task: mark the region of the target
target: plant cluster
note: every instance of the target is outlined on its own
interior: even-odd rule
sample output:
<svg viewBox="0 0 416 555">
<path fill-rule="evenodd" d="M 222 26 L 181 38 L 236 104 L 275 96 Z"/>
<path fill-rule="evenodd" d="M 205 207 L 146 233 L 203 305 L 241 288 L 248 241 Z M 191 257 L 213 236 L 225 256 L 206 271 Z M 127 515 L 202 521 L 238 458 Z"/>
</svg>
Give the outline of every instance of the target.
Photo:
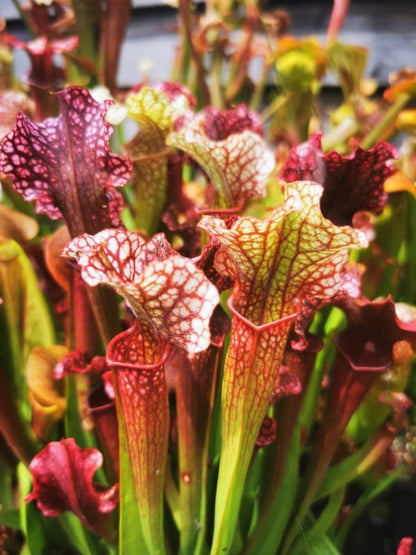
<svg viewBox="0 0 416 555">
<path fill-rule="evenodd" d="M 129 1 L 30 1 L 19 9 L 33 37 L 25 43 L 2 29 L 0 36 L 0 326 L 0 546 L 6 553 L 245 554 L 340 554 L 351 527 L 370 501 L 397 480 L 411 479 L 416 457 L 413 362 L 416 345 L 415 169 L 416 115 L 411 103 L 416 90 L 416 73 L 409 69 L 398 71 L 382 99 L 364 72 L 368 51 L 336 41 L 349 2 L 334 2 L 326 43 L 289 36 L 290 18 L 284 11 L 267 11 L 254 1 L 210 0 L 200 15 L 188 0 L 178 0 L 179 41 L 171 81 L 156 83 L 145 80 L 126 92 L 117 89 L 117 63 L 130 12 Z M 336 77 L 343 96 L 339 106 L 328 115 L 320 107 L 320 91 L 328 70 Z M 14 48 L 24 48 L 32 68 L 21 82 L 12 73 Z M 410 554 L 412 539 L 405 537 L 397 548 L 401 555 Z M 261 72 L 252 78 L 254 58 Z"/>
</svg>

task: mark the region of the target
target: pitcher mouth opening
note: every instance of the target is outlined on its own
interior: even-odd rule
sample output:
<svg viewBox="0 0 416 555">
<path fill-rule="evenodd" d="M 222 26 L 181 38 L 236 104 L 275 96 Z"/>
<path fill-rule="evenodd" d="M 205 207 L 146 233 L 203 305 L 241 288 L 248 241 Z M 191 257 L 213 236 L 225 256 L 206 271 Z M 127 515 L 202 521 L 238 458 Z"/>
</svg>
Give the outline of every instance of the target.
<svg viewBox="0 0 416 555">
<path fill-rule="evenodd" d="M 296 318 L 300 313 L 299 311 L 274 321 L 259 325 L 255 324 L 246 318 L 234 307 L 233 303 L 232 296 L 230 296 L 227 301 L 227 306 L 233 315 L 239 319 L 243 322 L 250 328 L 255 331 L 259 333 L 280 325 L 288 323 L 296 319 Z"/>
<path fill-rule="evenodd" d="M 350 367 L 354 372 L 369 372 L 373 373 L 384 372 L 391 367 L 391 363 L 380 364 L 376 365 L 365 365 L 363 364 L 357 365 L 347 351 L 347 349 L 342 346 L 342 342 L 337 338 L 335 338 L 334 342 L 339 353 L 346 361 Z"/>
<path fill-rule="evenodd" d="M 163 341 L 158 341 L 158 349 L 160 356 L 156 362 L 149 364 L 137 362 L 130 362 L 119 360 L 114 360 L 112 357 L 112 353 L 116 343 L 125 337 L 134 334 L 134 330 L 138 328 L 134 325 L 128 329 L 115 336 L 108 344 L 106 354 L 106 364 L 113 369 L 119 368 L 135 370 L 155 370 L 163 366 L 168 358 L 172 350 L 172 346 Z"/>
</svg>

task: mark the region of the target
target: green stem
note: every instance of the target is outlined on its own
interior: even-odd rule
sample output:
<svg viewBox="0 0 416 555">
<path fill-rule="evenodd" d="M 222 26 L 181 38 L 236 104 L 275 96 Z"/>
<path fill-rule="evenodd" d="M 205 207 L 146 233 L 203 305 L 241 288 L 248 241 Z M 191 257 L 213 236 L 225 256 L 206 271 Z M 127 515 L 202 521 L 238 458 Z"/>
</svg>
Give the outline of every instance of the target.
<svg viewBox="0 0 416 555">
<path fill-rule="evenodd" d="M 84 375 L 69 375 L 66 379 L 66 398 L 67 406 L 64 419 L 64 424 L 65 436 L 74 438 L 76 442 L 80 447 L 87 448 L 97 448 L 97 444 L 95 440 L 95 436 L 87 431 L 83 425 L 83 417 L 87 416 L 85 415 L 86 400 L 89 388 L 88 385 L 88 378 Z M 101 467 L 96 471 L 94 479 L 99 483 L 107 485 L 107 481 L 104 469 Z"/>
<path fill-rule="evenodd" d="M 213 373 L 209 399 L 209 408 L 206 422 L 205 435 L 205 440 L 203 446 L 201 464 L 202 462 L 201 482 L 202 486 L 200 504 L 200 512 L 199 521 L 201 525 L 198 535 L 194 553 L 195 555 L 202 554 L 206 550 L 205 543 L 207 528 L 207 514 L 208 492 L 208 478 L 210 459 L 210 444 L 213 415 L 217 391 L 218 377 L 223 356 L 222 349 L 216 349 L 214 360 L 212 365 Z"/>
<path fill-rule="evenodd" d="M 360 146 L 364 149 L 368 149 L 374 146 L 380 138 L 385 130 L 392 124 L 397 117 L 400 112 L 407 104 L 411 98 L 411 94 L 401 94 L 398 98 L 394 104 L 388 109 L 384 116 L 381 120 L 370 132 L 362 141 Z"/>
<path fill-rule="evenodd" d="M 80 43 L 80 51 L 81 55 L 93 63 L 97 69 L 99 52 L 98 43 L 98 28 L 101 21 L 102 14 L 101 7 L 99 0 L 73 0 L 72 3 L 76 19 L 75 23 Z"/>
<path fill-rule="evenodd" d="M 320 312 L 312 325 L 311 332 L 319 336 L 325 337 L 323 347 L 317 354 L 312 372 L 308 382 L 306 392 L 303 396 L 299 419 L 304 430 L 307 436 L 315 420 L 315 416 L 323 379 L 326 369 L 333 358 L 334 353 L 333 336 L 343 328 L 345 321 L 345 317 L 342 311 L 336 308 L 331 308 L 325 317 L 325 311 Z"/>
<path fill-rule="evenodd" d="M 289 518 L 291 513 L 297 490 L 299 470 L 299 462 L 301 451 L 301 428 L 299 423 L 296 423 L 285 463 L 281 481 L 276 491 L 270 508 L 260 521 L 250 541 L 246 551 L 247 555 L 254 555 L 262 553 L 276 553 L 278 549 Z"/>
<path fill-rule="evenodd" d="M 172 71 L 172 81 L 178 81 L 188 86 L 194 92 L 194 84 L 191 80 L 191 47 L 188 34 L 187 25 L 185 21 L 186 13 L 183 11 L 187 9 L 183 4 L 178 12 L 179 35 L 181 42 L 181 47 L 177 52 L 177 56 L 175 60 L 175 64 Z"/>
<path fill-rule="evenodd" d="M 168 442 L 169 424 L 169 412 L 167 392 L 163 367 L 156 370 L 158 377 L 157 381 L 154 385 L 159 387 L 157 398 L 151 394 L 146 400 L 146 396 L 138 393 L 143 386 L 144 379 L 139 370 L 126 370 L 118 369 L 115 374 L 118 393 L 119 414 L 124 413 L 120 424 L 125 427 L 121 435 L 126 438 L 137 503 L 145 549 L 140 553 L 148 553 L 152 555 L 165 554 L 163 523 L 163 493 Z M 148 371 L 143 368 L 144 374 Z M 122 484 L 124 491 L 126 485 Z"/>
<path fill-rule="evenodd" d="M 394 437 L 387 427 L 382 426 L 379 431 L 370 439 L 355 453 L 329 469 L 324 478 L 315 497 L 315 501 L 321 499 L 362 475 L 374 465 L 387 450 L 390 446 Z"/>
<path fill-rule="evenodd" d="M 247 70 L 250 57 L 250 49 L 254 33 L 253 28 L 258 22 L 258 16 L 257 11 L 254 6 L 248 5 L 246 20 L 241 30 L 242 34 L 239 45 L 237 46 L 234 54 L 231 59 L 228 74 L 228 78 L 225 90 L 225 97 L 228 103 L 232 103 L 239 93 L 247 76 Z"/>
<path fill-rule="evenodd" d="M 221 85 L 221 81 L 223 58 L 221 51 L 217 44 L 214 49 L 213 56 L 213 60 L 211 69 L 210 74 L 211 82 L 210 87 L 211 101 L 212 105 L 222 109 L 224 108 L 224 98 L 222 89 Z"/>
<path fill-rule="evenodd" d="M 324 339 L 324 345 L 321 351 L 317 355 L 316 360 L 303 401 L 299 418 L 305 430 L 306 434 L 308 434 L 313 424 L 315 419 L 314 417 L 319 398 L 323 378 L 325 374 L 329 356 L 331 355 L 334 348 L 331 336 Z"/>
<path fill-rule="evenodd" d="M 13 451 L 16 456 L 23 462 L 28 465 L 37 452 L 40 450 L 40 446 L 30 431 L 29 425 L 24 422 L 16 402 L 16 398 L 8 384 L 5 376 L 4 369 L 0 366 L 0 431 L 7 443 Z"/>
<path fill-rule="evenodd" d="M 104 345 L 108 345 L 109 341 L 121 330 L 118 312 L 118 303 L 116 293 L 102 286 L 92 287 L 87 287 L 87 291 L 91 306 L 101 339 Z"/>
<path fill-rule="evenodd" d="M 119 530 L 119 555 L 130 555 L 134 553 L 140 553 L 150 555 L 147 549 L 143 531 L 140 519 L 140 514 L 135 492 L 135 486 L 127 438 L 128 431 L 123 412 L 119 394 L 117 388 L 115 388 L 115 395 L 116 407 L 118 418 L 120 450 L 120 507 Z"/>
<path fill-rule="evenodd" d="M 347 359 L 340 350 L 334 364 L 333 377 L 328 390 L 324 411 L 312 453 L 299 495 L 298 508 L 292 525 L 287 532 L 284 545 L 282 551 L 282 555 L 288 553 L 297 534 L 298 528 L 302 523 L 309 509 L 322 482 L 348 422 L 377 377 L 377 372 L 366 368 L 359 371 L 352 369 Z"/>
<path fill-rule="evenodd" d="M 400 297 L 413 304 L 416 302 L 416 250 L 414 238 L 416 235 L 416 200 L 408 194 L 407 201 L 407 209 L 405 235 L 406 257 L 399 288 Z"/>
<path fill-rule="evenodd" d="M 396 469 L 395 471 L 379 480 L 375 487 L 371 486 L 365 490 L 353 507 L 347 518 L 340 527 L 335 538 L 335 542 L 338 548 L 341 549 L 345 541 L 347 535 L 352 525 L 370 502 L 384 491 L 402 475 L 404 471 L 404 467 L 403 466 Z"/>
<path fill-rule="evenodd" d="M 200 99 L 204 105 L 210 105 L 210 96 L 205 77 L 205 72 L 202 60 L 199 54 L 196 50 L 193 44 L 192 33 L 192 0 L 179 0 L 179 16 L 181 20 L 183 28 L 183 40 L 189 50 L 190 56 L 195 65 L 197 81 Z"/>
<path fill-rule="evenodd" d="M 290 455 L 289 451 L 292 444 L 302 400 L 302 394 L 290 395 L 278 400 L 275 412 L 277 424 L 277 437 L 275 443 L 267 450 L 266 459 L 265 479 L 263 485 L 264 497 L 261 503 L 261 513 L 256 532 L 257 540 L 262 536 L 264 528 L 270 520 L 270 514 L 283 479 L 287 464 L 287 460 Z M 297 377 L 302 386 L 302 391 L 306 390 L 306 383 L 309 378 L 316 354 L 313 349 L 298 353 L 286 350 L 285 362 L 290 372 Z"/>
<path fill-rule="evenodd" d="M 206 351 L 189 359 L 184 351 L 178 351 L 169 361 L 173 366 L 175 386 L 178 429 L 179 459 L 179 481 L 181 518 L 180 537 L 180 552 L 198 554 L 203 548 L 206 530 L 206 493 L 209 446 L 211 421 L 216 389 L 217 377 L 221 354 L 217 347 L 211 345 Z"/>
<path fill-rule="evenodd" d="M 324 537 L 326 533 L 337 517 L 343 501 L 345 492 L 345 487 L 342 487 L 332 493 L 325 507 L 319 517 L 311 527 L 297 540 L 291 551 L 291 555 L 303 555 L 305 546 L 304 543 L 306 542 L 308 549 L 312 548 L 314 544 Z"/>
<path fill-rule="evenodd" d="M 332 149 L 337 147 L 340 143 L 344 143 L 348 139 L 356 134 L 360 129 L 360 124 L 357 120 L 352 117 L 346 117 L 341 123 L 323 135 L 321 143 L 323 152 L 326 152 Z"/>
<path fill-rule="evenodd" d="M 264 97 L 264 93 L 267 83 L 268 78 L 270 71 L 270 64 L 265 57 L 263 64 L 262 71 L 259 79 L 255 85 L 255 89 L 250 102 L 250 107 L 252 110 L 259 111 L 261 105 Z"/>
<path fill-rule="evenodd" d="M 269 119 L 279 110 L 286 104 L 288 103 L 291 97 L 291 94 L 279 94 L 261 113 L 260 115 L 263 122 L 264 123 Z"/>
<path fill-rule="evenodd" d="M 181 530 L 182 525 L 181 520 L 181 516 L 180 499 L 179 492 L 174 479 L 172 472 L 172 467 L 171 458 L 168 454 L 166 469 L 165 486 L 165 497 L 177 529 Z"/>
</svg>

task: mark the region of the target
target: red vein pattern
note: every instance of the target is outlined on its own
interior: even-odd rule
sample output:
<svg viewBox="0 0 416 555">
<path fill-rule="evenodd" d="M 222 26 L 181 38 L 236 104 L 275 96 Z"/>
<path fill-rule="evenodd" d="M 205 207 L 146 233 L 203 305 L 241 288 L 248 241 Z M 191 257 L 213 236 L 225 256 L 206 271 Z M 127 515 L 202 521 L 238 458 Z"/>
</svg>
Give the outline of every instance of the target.
<svg viewBox="0 0 416 555">
<path fill-rule="evenodd" d="M 21 113 L 17 116 L 15 128 L 4 137 L 0 144 L 0 171 L 11 177 L 14 189 L 28 201 L 35 200 L 37 212 L 46 214 L 53 219 L 65 218 L 72 237 L 85 232 L 94 233 L 104 228 L 119 225 L 120 195 L 114 188 L 124 186 L 131 177 L 131 164 L 128 158 L 117 155 L 110 151 L 108 141 L 111 134 L 110 126 L 104 119 L 107 108 L 111 105 L 110 100 L 100 104 L 93 100 L 88 91 L 78 87 L 71 87 L 57 93 L 61 114 L 58 118 L 47 118 L 43 123 L 35 123 Z"/>
<path fill-rule="evenodd" d="M 264 197 L 266 180 L 274 166 L 274 159 L 272 153 L 268 151 L 263 139 L 257 134 L 248 130 L 228 136 L 225 140 L 217 141 L 210 140 L 205 134 L 201 127 L 202 123 L 199 120 L 168 136 L 167 143 L 182 150 L 192 157 L 208 175 L 216 190 L 223 208 L 232 208 L 240 206 L 252 197 Z"/>
<path fill-rule="evenodd" d="M 162 345 L 155 341 L 152 330 L 137 322 L 133 327 L 115 337 L 109 344 L 107 350 L 107 363 L 113 369 L 118 401 L 118 419 L 126 438 L 131 470 L 133 474 L 141 524 L 147 543 L 151 546 L 163 544 L 163 492 L 169 433 L 169 414 L 168 395 L 164 369 L 165 353 Z"/>
<path fill-rule="evenodd" d="M 221 397 L 222 424 L 221 429 L 222 443 L 216 501 L 213 552 L 226 552 L 229 548 L 233 533 L 223 533 L 221 529 L 232 530 L 236 522 L 238 512 L 235 508 L 240 502 L 253 448 L 257 439 L 265 416 L 273 396 L 276 379 L 283 357 L 287 338 L 293 319 L 290 317 L 259 327 L 252 324 L 235 311 L 229 301 L 229 307 L 233 313 L 230 342 L 225 363 Z"/>
<path fill-rule="evenodd" d="M 127 300 L 138 318 L 154 329 L 154 333 L 190 352 L 199 352 L 207 348 L 210 342 L 209 323 L 212 312 L 219 301 L 218 291 L 191 261 L 175 254 L 163 234 L 159 234 L 146 244 L 140 237 L 133 233 L 122 230 L 105 230 L 94 236 L 84 235 L 73 240 L 64 251 L 64 255 L 75 258 L 80 266 L 83 279 L 90 285 L 105 284 L 114 286 Z"/>
<path fill-rule="evenodd" d="M 313 135 L 308 141 L 299 145 L 292 150 L 286 163 L 280 171 L 279 177 L 288 182 L 310 180 L 320 183 L 324 188 L 321 203 L 322 214 L 337 225 L 351 225 L 355 213 L 359 211 L 368 211 L 378 214 L 382 211 L 389 197 L 383 190 L 384 181 L 396 172 L 392 162 L 397 155 L 395 149 L 389 144 L 381 142 L 369 150 L 364 150 L 357 146 L 352 155 L 344 156 L 335 151 L 331 151 L 325 154 L 321 150 L 321 135 Z"/>
<path fill-rule="evenodd" d="M 287 189 L 285 203 L 273 211 L 269 218 L 262 221 L 247 217 L 240 218 L 229 230 L 222 220 L 208 216 L 202 219 L 200 226 L 220 239 L 221 247 L 217 253 L 215 265 L 218 271 L 235 279 L 236 287 L 233 293 L 233 305 L 246 318 L 257 325 L 274 321 L 298 311 L 302 300 L 308 297 L 326 299 L 333 296 L 342 285 L 341 271 L 348 258 L 348 248 L 366 247 L 367 241 L 362 233 L 349 227 L 339 227 L 322 217 L 319 206 L 322 186 L 311 182 L 298 182 Z"/>
<path fill-rule="evenodd" d="M 323 218 L 319 205 L 322 187 L 312 182 L 295 183 L 287 190 L 284 204 L 276 209 L 268 219 L 262 221 L 246 217 L 239 218 L 229 229 L 223 221 L 207 216 L 199 225 L 216 237 L 221 245 L 216 255 L 215 266 L 218 271 L 235 279 L 235 287 L 228 304 L 233 314 L 230 343 L 225 363 L 222 390 L 222 442 L 216 503 L 213 553 L 229 550 L 237 517 L 236 507 L 241 502 L 242 488 L 257 436 L 272 398 L 291 325 L 304 301 L 309 298 L 313 300 L 331 297 L 342 287 L 341 271 L 347 261 L 349 248 L 363 246 L 367 243 L 362 233 L 349 227 L 342 228 Z"/>
<path fill-rule="evenodd" d="M 103 459 L 102 455 L 97 449 L 77 447 L 74 439 L 70 438 L 50 443 L 39 453 L 33 459 L 29 467 L 33 477 L 33 492 L 26 498 L 26 502 L 36 500 L 38 507 L 45 516 L 57 516 L 67 510 L 71 510 L 89 530 L 101 536 L 108 537 L 111 530 L 110 521 L 106 514 L 114 510 L 118 502 L 118 484 L 106 490 L 96 488 L 93 483 L 93 477 L 97 469 L 102 465 Z"/>
</svg>

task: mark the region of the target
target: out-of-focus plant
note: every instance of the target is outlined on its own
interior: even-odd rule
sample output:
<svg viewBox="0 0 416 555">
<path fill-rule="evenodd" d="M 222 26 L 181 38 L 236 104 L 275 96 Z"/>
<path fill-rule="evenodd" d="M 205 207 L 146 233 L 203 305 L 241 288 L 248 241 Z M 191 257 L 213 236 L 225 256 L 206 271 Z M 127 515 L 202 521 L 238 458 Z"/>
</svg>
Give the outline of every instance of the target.
<svg viewBox="0 0 416 555">
<path fill-rule="evenodd" d="M 289 35 L 290 16 L 282 11 L 266 11 L 256 2 L 209 1 L 200 15 L 189 0 L 178 0 L 179 44 L 170 82 L 137 84 L 126 94 L 117 88 L 117 63 L 130 14 L 129 2 L 33 1 L 18 6 L 32 36 L 24 43 L 0 28 L 0 173 L 2 186 L 0 221 L 0 543 L 5 552 L 40 553 L 295 553 L 341 553 L 352 525 L 370 501 L 395 481 L 406 479 L 415 468 L 413 363 L 416 343 L 415 113 L 410 103 L 416 91 L 414 70 L 398 70 L 383 98 L 373 97 L 378 85 L 364 76 L 368 52 L 360 46 L 343 44 L 337 39 L 349 2 L 335 0 L 325 43 Z M 327 118 L 320 110 L 320 91 L 330 70 L 342 91 L 343 101 Z M 30 72 L 20 81 L 12 75 L 13 48 L 23 48 L 31 60 Z M 136 134 L 125 142 L 123 128 L 128 119 Z M 400 555 L 410 552 L 410 537 L 398 545 Z M 351 506 L 351 488 L 362 493 Z"/>
</svg>

